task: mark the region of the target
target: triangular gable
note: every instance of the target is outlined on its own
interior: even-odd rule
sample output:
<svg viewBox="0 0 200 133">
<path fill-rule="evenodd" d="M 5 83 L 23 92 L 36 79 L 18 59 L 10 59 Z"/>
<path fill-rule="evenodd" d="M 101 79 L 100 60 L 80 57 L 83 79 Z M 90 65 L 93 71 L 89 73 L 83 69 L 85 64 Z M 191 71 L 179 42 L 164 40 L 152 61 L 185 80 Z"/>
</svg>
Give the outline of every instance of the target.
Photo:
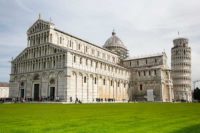
<svg viewBox="0 0 200 133">
<path fill-rule="evenodd" d="M 33 47 L 29 47 L 25 48 L 20 54 L 19 53 L 17 57 L 16 55 L 16 58 L 12 61 L 14 62 L 24 56 L 28 56 L 28 50 L 33 48 Z M 49 43 L 45 45 L 49 45 L 49 47 L 52 47 L 63 51 L 63 52 L 68 50 L 63 47 L 58 46 L 50 43 Z M 39 48 L 41 45 L 38 45 Z M 37 47 L 34 47 L 34 49 L 35 48 Z"/>
<path fill-rule="evenodd" d="M 27 30 L 27 34 L 32 34 L 32 33 L 40 31 L 45 29 L 49 29 L 51 25 L 52 27 L 54 24 L 50 22 L 42 20 L 43 19 L 39 19 Z"/>
</svg>

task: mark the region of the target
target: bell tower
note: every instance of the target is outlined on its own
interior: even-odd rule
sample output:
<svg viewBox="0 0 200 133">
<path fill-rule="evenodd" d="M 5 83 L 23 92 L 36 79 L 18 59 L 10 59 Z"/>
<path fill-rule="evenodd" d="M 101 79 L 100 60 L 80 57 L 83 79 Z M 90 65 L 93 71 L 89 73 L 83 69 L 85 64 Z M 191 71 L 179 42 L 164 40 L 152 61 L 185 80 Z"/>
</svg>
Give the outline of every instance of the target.
<svg viewBox="0 0 200 133">
<path fill-rule="evenodd" d="M 177 38 L 173 40 L 173 45 L 174 45 L 171 50 L 171 62 L 172 76 L 174 93 L 174 97 L 176 101 L 188 101 L 188 102 L 192 101 L 191 86 L 191 49 L 188 45 L 188 39 L 186 38 Z"/>
</svg>

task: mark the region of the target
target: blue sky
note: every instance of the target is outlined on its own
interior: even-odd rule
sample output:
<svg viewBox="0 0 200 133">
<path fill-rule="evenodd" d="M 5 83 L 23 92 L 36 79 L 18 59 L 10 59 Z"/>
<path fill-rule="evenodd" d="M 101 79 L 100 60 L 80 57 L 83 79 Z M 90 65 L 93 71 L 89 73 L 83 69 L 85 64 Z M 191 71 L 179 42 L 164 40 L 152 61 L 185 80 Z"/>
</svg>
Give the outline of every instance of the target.
<svg viewBox="0 0 200 133">
<path fill-rule="evenodd" d="M 180 0 L 166 0 L 164 1 L 158 0 L 100 0 L 27 0 L 0 0 L 0 77 L 0 81 L 9 81 L 10 67 L 10 61 L 12 57 L 16 57 L 26 46 L 26 31 L 37 19 L 40 12 L 43 19 L 48 20 L 51 18 L 57 28 L 66 32 L 84 39 L 101 46 L 105 43 L 106 39 L 110 37 L 114 27 L 118 37 L 120 37 L 129 50 L 130 56 L 136 56 L 152 54 L 164 51 L 167 53 L 169 66 L 170 66 L 170 53 L 173 39 L 178 37 L 177 32 L 179 31 L 181 37 L 185 37 L 189 39 L 189 42 L 192 49 L 192 80 L 200 79 L 200 69 L 198 68 L 200 65 L 199 59 L 200 59 L 200 14 L 199 16 L 200 8 L 200 0 L 194 0 L 186 1 Z"/>
</svg>

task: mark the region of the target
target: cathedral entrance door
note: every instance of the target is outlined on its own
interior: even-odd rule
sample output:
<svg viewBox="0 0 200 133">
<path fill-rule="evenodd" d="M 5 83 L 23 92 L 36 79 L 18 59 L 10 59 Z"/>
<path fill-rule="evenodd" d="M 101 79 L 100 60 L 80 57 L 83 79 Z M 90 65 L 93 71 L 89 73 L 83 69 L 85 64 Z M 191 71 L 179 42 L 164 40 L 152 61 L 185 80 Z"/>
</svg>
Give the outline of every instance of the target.
<svg viewBox="0 0 200 133">
<path fill-rule="evenodd" d="M 55 97 L 55 87 L 50 87 L 50 100 L 53 101 Z"/>
<path fill-rule="evenodd" d="M 39 101 L 39 84 L 34 84 L 34 101 Z"/>
<path fill-rule="evenodd" d="M 21 89 L 21 98 L 24 98 L 24 89 Z"/>
</svg>

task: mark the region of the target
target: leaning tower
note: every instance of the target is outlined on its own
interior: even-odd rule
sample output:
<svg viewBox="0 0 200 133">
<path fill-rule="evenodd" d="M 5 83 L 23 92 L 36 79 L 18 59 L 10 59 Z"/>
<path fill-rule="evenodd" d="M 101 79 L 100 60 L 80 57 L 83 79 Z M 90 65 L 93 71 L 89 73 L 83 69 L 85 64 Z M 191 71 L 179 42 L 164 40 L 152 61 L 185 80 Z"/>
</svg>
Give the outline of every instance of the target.
<svg viewBox="0 0 200 133">
<path fill-rule="evenodd" d="M 173 40 L 173 44 L 174 44 L 173 48 L 171 50 L 171 62 L 172 76 L 174 93 L 174 97 L 176 101 L 190 101 L 192 100 L 191 89 L 191 49 L 188 45 L 188 39 L 184 38 L 178 38 Z"/>
</svg>

